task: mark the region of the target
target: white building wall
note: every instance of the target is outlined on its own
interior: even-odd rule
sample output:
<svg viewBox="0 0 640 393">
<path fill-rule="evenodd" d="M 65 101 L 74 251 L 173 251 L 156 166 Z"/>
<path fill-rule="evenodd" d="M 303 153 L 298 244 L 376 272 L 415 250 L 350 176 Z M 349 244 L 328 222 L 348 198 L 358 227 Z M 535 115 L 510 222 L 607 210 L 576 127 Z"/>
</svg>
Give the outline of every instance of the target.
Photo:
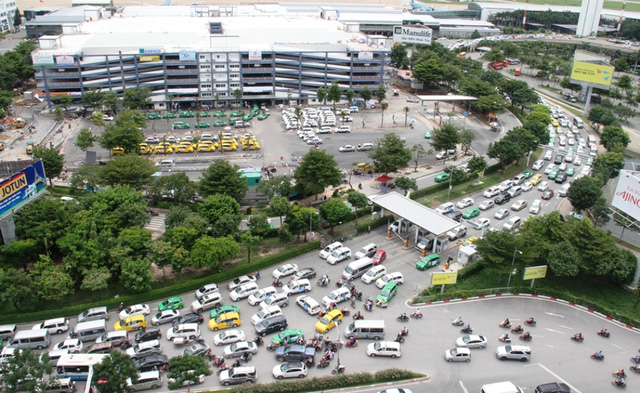
<svg viewBox="0 0 640 393">
<path fill-rule="evenodd" d="M 599 22 L 603 7 L 604 0 L 583 0 L 582 2 L 576 34 L 578 36 L 594 36 L 597 34 Z"/>
<path fill-rule="evenodd" d="M 6 32 L 11 30 L 14 26 L 14 19 L 15 11 L 17 7 L 15 0 L 0 0 L 0 32 Z"/>
</svg>

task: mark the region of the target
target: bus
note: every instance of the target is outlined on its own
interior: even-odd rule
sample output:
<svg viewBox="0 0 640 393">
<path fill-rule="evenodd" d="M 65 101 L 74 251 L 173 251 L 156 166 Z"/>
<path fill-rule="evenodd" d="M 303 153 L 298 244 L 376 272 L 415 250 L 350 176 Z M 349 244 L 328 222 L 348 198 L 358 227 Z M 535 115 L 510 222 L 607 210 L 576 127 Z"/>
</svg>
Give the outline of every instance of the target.
<svg viewBox="0 0 640 393">
<path fill-rule="evenodd" d="M 515 67 L 514 76 L 520 76 L 521 72 L 520 68 L 518 66 L 516 69 Z"/>
<path fill-rule="evenodd" d="M 93 365 L 103 362 L 101 361 L 110 355 L 104 354 L 63 354 L 57 362 L 57 372 L 60 378 L 69 378 L 74 381 L 86 381 Z"/>
<path fill-rule="evenodd" d="M 457 57 L 460 59 L 462 59 L 466 58 L 467 54 L 467 52 L 463 52 L 465 51 L 458 53 Z"/>
</svg>

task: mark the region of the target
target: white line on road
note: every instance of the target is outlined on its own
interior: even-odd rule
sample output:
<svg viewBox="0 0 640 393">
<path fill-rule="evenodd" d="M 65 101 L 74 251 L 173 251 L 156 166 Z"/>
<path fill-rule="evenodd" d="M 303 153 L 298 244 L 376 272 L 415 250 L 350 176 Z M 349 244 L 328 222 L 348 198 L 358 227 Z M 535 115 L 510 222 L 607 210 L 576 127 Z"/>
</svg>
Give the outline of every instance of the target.
<svg viewBox="0 0 640 393">
<path fill-rule="evenodd" d="M 615 344 L 613 344 L 613 346 L 620 349 L 624 351 L 627 351 L 627 349 L 619 346 Z"/>
<path fill-rule="evenodd" d="M 564 332 L 548 328 L 545 328 L 546 331 L 547 329 L 547 331 L 556 333 L 565 334 Z"/>
<path fill-rule="evenodd" d="M 582 392 L 570 384 L 565 380 L 555 373 L 543 365 L 539 363 L 534 364 L 542 368 L 557 379 L 566 384 L 576 393 L 582 393 Z"/>
<path fill-rule="evenodd" d="M 469 393 L 465 386 L 464 385 L 462 381 L 459 381 L 459 384 L 464 393 Z"/>
<path fill-rule="evenodd" d="M 559 326 L 561 327 L 569 330 L 573 330 L 573 328 L 568 326 L 560 325 Z"/>
<path fill-rule="evenodd" d="M 564 315 L 563 315 L 547 312 L 544 313 L 551 316 L 554 316 L 564 318 Z"/>
</svg>

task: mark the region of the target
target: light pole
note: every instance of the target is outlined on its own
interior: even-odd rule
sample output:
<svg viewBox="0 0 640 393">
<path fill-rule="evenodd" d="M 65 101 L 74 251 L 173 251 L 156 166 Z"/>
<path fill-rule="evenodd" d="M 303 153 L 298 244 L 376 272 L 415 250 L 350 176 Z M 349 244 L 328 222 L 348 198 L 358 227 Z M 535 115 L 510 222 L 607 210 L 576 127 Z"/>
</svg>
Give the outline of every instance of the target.
<svg viewBox="0 0 640 393">
<path fill-rule="evenodd" d="M 313 231 L 312 230 L 312 218 L 313 212 L 310 212 L 310 231 L 309 229 L 312 238 L 313 237 L 315 236 L 315 235 Z"/>
<path fill-rule="evenodd" d="M 511 278 L 513 274 L 515 259 L 516 253 L 518 253 L 522 256 L 522 252 L 516 248 L 515 247 L 512 261 L 512 268 L 509 275 L 507 288 L 509 289 L 510 288 L 510 284 Z"/>
<path fill-rule="evenodd" d="M 447 202 L 448 202 L 450 198 L 450 194 L 452 187 L 451 183 L 452 181 L 453 173 L 452 171 L 449 175 L 449 184 L 447 198 Z"/>
</svg>

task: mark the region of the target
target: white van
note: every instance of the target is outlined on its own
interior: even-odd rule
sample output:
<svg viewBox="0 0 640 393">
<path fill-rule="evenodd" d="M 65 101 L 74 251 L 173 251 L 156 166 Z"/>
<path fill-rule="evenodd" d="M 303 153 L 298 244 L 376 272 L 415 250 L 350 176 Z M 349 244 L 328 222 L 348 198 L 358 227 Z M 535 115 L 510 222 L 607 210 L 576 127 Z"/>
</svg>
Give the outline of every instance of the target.
<svg viewBox="0 0 640 393">
<path fill-rule="evenodd" d="M 64 318 L 56 318 L 54 319 L 50 319 L 36 325 L 34 325 L 32 329 L 35 330 L 43 329 L 48 330 L 50 334 L 61 334 L 67 331 L 69 326 L 69 321 Z"/>
<path fill-rule="evenodd" d="M 320 251 L 319 255 L 321 258 L 326 260 L 333 252 L 334 251 L 342 247 L 342 243 L 338 242 L 335 242 L 328 245 L 321 251 Z"/>
<path fill-rule="evenodd" d="M 13 338 L 16 332 L 16 325 L 14 324 L 7 324 L 9 325 L 4 325 L 0 326 L 0 340 L 7 340 Z"/>
<path fill-rule="evenodd" d="M 511 231 L 511 230 L 515 230 L 519 228 L 519 227 L 522 223 L 522 219 L 521 218 L 517 216 L 513 216 L 513 217 L 503 224 L 503 229 Z"/>
<path fill-rule="evenodd" d="M 104 319 L 92 321 L 79 323 L 68 333 L 68 338 L 76 338 L 82 341 L 93 341 L 107 332 L 106 322 Z"/>
<path fill-rule="evenodd" d="M 374 255 L 377 251 L 377 245 L 374 243 L 370 243 L 361 248 L 355 255 L 355 259 L 357 260 L 366 257 L 370 257 Z"/>
<path fill-rule="evenodd" d="M 582 120 L 579 118 L 574 118 L 573 122 L 575 126 L 579 128 L 583 128 L 584 124 Z"/>
<path fill-rule="evenodd" d="M 384 338 L 385 330 L 385 324 L 384 320 L 356 320 L 347 327 L 344 334 L 348 338 L 354 337 L 357 338 L 370 339 L 379 340 Z"/>
<path fill-rule="evenodd" d="M 49 331 L 44 329 L 40 329 L 38 330 L 28 330 L 18 331 L 13 338 L 9 342 L 9 347 L 16 348 L 24 349 L 28 348 L 35 349 L 43 349 L 51 345 L 51 340 Z"/>
<path fill-rule="evenodd" d="M 174 160 L 170 159 L 166 159 L 168 160 L 163 160 L 160 162 L 156 164 L 156 166 L 165 169 L 171 169 L 173 168 L 175 164 Z"/>
<path fill-rule="evenodd" d="M 566 196 L 569 189 L 571 185 L 570 183 L 566 183 L 560 188 L 559 193 L 558 191 L 559 196 L 564 197 Z"/>
<path fill-rule="evenodd" d="M 342 274 L 342 278 L 346 280 L 353 279 L 357 278 L 361 276 L 374 266 L 374 263 L 372 259 L 368 257 L 365 257 L 350 263 L 344 270 Z"/>
<path fill-rule="evenodd" d="M 69 353 L 69 349 L 63 349 L 61 350 L 52 350 L 48 352 L 49 359 L 49 363 L 56 365 L 61 356 Z M 42 362 L 45 354 L 41 354 L 40 361 Z"/>
<path fill-rule="evenodd" d="M 522 389 L 509 381 L 487 384 L 482 386 L 481 393 L 523 393 Z"/>
<path fill-rule="evenodd" d="M 371 268 L 361 277 L 361 281 L 365 283 L 365 284 L 369 284 L 375 281 L 379 278 L 383 276 L 387 272 L 385 267 L 381 265 L 378 265 Z"/>
<path fill-rule="evenodd" d="M 592 135 L 588 135 L 588 144 L 589 146 L 598 144 L 597 143 L 596 138 Z"/>
<path fill-rule="evenodd" d="M 158 388 L 162 386 L 162 372 L 155 370 L 157 371 L 151 371 L 139 373 L 137 382 L 134 384 L 130 378 L 127 379 L 127 383 L 133 391 L 145 390 L 150 389 L 154 389 Z"/>
<path fill-rule="evenodd" d="M 594 144 L 590 146 L 590 150 L 589 155 L 592 157 L 596 157 L 597 155 L 597 146 Z"/>
</svg>

